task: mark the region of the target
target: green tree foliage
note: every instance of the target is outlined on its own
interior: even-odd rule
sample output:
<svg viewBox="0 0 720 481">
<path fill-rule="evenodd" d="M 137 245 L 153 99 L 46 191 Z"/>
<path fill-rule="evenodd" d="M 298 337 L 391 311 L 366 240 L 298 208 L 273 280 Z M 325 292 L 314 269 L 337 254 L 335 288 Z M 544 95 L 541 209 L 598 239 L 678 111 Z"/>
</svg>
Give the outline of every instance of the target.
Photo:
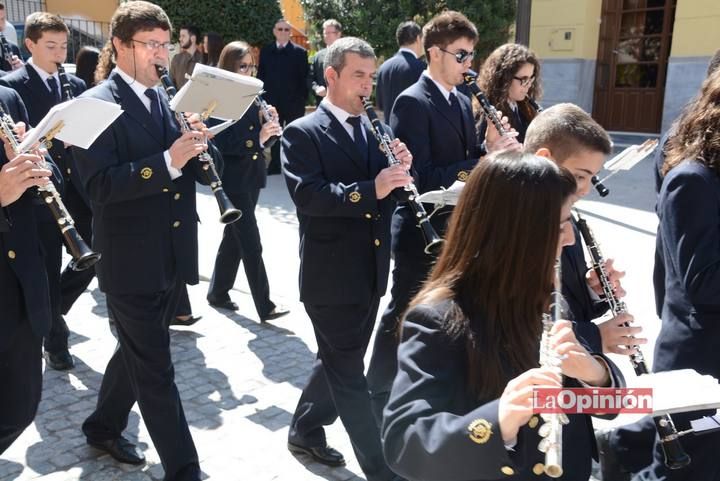
<svg viewBox="0 0 720 481">
<path fill-rule="evenodd" d="M 439 12 L 449 9 L 462 12 L 477 26 L 480 38 L 477 48 L 478 57 L 483 58 L 499 45 L 508 41 L 511 29 L 515 22 L 516 8 L 516 0 L 397 0 L 393 1 L 375 0 L 301 0 L 308 22 L 311 42 L 317 47 L 321 41 L 322 22 L 329 18 L 335 18 L 343 24 L 344 34 L 356 36 L 366 39 L 375 48 L 378 55 L 386 57 L 392 55 L 397 48 L 395 37 L 395 30 L 400 21 L 413 20 L 422 25 Z"/>
<path fill-rule="evenodd" d="M 253 45 L 260 46 L 273 40 L 272 30 L 276 20 L 282 16 L 279 3 L 272 0 L 154 0 L 155 3 L 163 8 L 169 16 L 173 24 L 175 39 L 181 25 L 188 24 L 198 26 L 202 32 L 215 31 L 222 35 L 226 42 L 241 39 Z"/>
</svg>

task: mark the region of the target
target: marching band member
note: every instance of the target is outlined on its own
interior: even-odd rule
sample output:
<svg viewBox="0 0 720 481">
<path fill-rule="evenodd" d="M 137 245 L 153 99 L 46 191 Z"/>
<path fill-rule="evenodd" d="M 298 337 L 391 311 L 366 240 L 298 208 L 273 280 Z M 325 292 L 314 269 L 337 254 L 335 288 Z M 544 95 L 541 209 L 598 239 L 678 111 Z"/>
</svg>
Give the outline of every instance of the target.
<svg viewBox="0 0 720 481">
<path fill-rule="evenodd" d="M 502 479 L 536 479 L 544 470 L 539 449 L 538 418 L 533 415 L 533 387 L 559 387 L 561 383 L 556 371 L 537 367 L 542 314 L 547 311 L 552 287 L 554 262 L 563 247 L 575 243 L 569 213 L 576 187 L 572 174 L 541 157 L 513 152 L 505 152 L 487 157 L 473 170 L 451 217 L 443 250 L 427 281 L 412 302 L 401 326 L 401 340 L 398 352 L 398 370 L 384 414 L 383 431 L 384 452 L 391 468 L 409 481 Z M 567 376 L 566 385 L 579 386 L 578 380 L 592 386 L 620 385 L 622 378 L 611 362 L 599 354 L 591 355 L 575 336 L 570 321 L 556 320 L 549 345 L 562 360 L 562 373 Z M 589 478 L 591 451 L 577 449 L 574 426 L 586 430 L 585 415 L 570 415 L 570 423 L 563 428 L 563 479 L 581 480 Z"/>
<path fill-rule="evenodd" d="M 107 452 L 119 462 L 134 464 L 144 463 L 143 454 L 122 435 L 132 406 L 137 402 L 165 471 L 165 480 L 200 480 L 200 471 L 197 453 L 188 426 L 175 382 L 169 343 L 168 320 L 173 317 L 183 286 L 198 283 L 198 257 L 195 182 L 203 179 L 199 162 L 188 162 L 208 148 L 200 131 L 181 132 L 164 94 L 155 87 L 159 80 L 155 65 L 167 66 L 172 26 L 169 19 L 160 7 L 146 1 L 129 1 L 120 5 L 111 19 L 111 41 L 117 66 L 107 80 L 87 92 L 86 96 L 120 104 L 124 113 L 86 150 L 74 148 L 79 173 L 91 201 L 94 217 L 94 247 L 104 255 L 97 268 L 100 289 L 106 293 L 108 307 L 116 325 L 119 345 L 106 367 L 95 410 L 82 425 L 89 445 Z"/>
<path fill-rule="evenodd" d="M 373 418 L 363 360 L 375 322 L 379 301 L 386 289 L 390 263 L 390 222 L 395 203 L 390 194 L 394 189 L 403 187 L 413 180 L 407 173 L 413 157 L 403 143 L 392 141 L 392 151 L 402 165 L 389 166 L 372 133 L 369 121 L 362 114 L 364 109 L 361 97 L 370 97 L 377 61 L 373 50 L 365 41 L 352 37 L 337 39 L 328 49 L 325 71 L 328 93 L 315 112 L 290 124 L 284 131 L 282 141 L 283 170 L 290 195 L 297 209 L 300 237 L 300 298 L 313 325 L 318 345 L 318 357 L 291 421 L 287 447 L 294 452 L 310 454 L 316 461 L 333 466 L 344 465 L 343 455 L 327 446 L 323 425 L 332 424 L 339 415 L 350 438 L 358 461 L 368 481 L 385 481 L 395 479 L 383 457 L 378 426 Z"/>
<path fill-rule="evenodd" d="M 273 136 L 281 136 L 282 129 L 276 120 L 261 125 L 259 108 L 254 102 L 239 121 L 215 137 L 215 142 L 223 157 L 225 167 L 222 176 L 223 187 L 233 204 L 244 213 L 239 220 L 225 226 L 221 243 L 218 250 L 207 296 L 210 305 L 236 311 L 239 306 L 230 299 L 229 292 L 233 287 L 239 266 L 242 262 L 256 309 L 261 321 L 272 320 L 287 314 L 289 310 L 270 301 L 270 289 L 262 253 L 262 245 L 255 215 L 255 210 L 261 189 L 266 186 L 266 170 L 263 149 L 266 142 Z M 220 54 L 218 67 L 242 75 L 253 75 L 256 69 L 249 45 L 244 42 L 236 41 L 225 46 Z"/>
<path fill-rule="evenodd" d="M 526 130 L 537 113 L 538 108 L 535 102 L 540 99 L 542 92 L 540 81 L 540 62 L 534 53 L 524 45 L 512 43 L 508 43 L 497 48 L 490 54 L 483 64 L 479 72 L 478 85 L 487 97 L 490 103 L 508 117 L 510 126 L 518 132 L 517 139 L 520 143 L 524 142 Z M 484 139 L 488 121 L 484 118 L 478 130 L 479 139 Z"/>
</svg>

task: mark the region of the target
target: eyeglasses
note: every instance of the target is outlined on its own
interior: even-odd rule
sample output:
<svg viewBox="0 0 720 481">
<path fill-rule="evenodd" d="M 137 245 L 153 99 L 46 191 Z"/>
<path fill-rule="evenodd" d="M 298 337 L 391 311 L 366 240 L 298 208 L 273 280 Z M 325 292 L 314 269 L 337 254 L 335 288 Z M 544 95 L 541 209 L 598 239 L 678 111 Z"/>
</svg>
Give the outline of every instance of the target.
<svg viewBox="0 0 720 481">
<path fill-rule="evenodd" d="M 525 87 L 533 84 L 535 80 L 535 76 L 525 77 L 520 77 L 514 76 L 513 78 L 519 82 L 522 87 Z"/>
<path fill-rule="evenodd" d="M 162 49 L 166 51 L 170 50 L 171 44 L 172 43 L 168 42 L 161 43 L 154 40 L 147 41 L 147 42 L 134 39 L 130 39 L 134 42 L 139 43 L 144 45 L 147 50 L 156 51 L 154 50 Z"/>
<path fill-rule="evenodd" d="M 237 66 L 238 70 L 241 72 L 255 71 L 257 67 L 255 64 L 247 64 L 243 63 Z"/>
<path fill-rule="evenodd" d="M 457 62 L 461 64 L 468 60 L 472 60 L 475 54 L 474 51 L 468 52 L 464 50 L 460 50 L 457 52 L 451 52 L 439 47 L 436 47 L 441 51 L 450 55 L 454 56 Z"/>
<path fill-rule="evenodd" d="M 292 29 L 288 28 L 282 27 L 277 27 L 276 30 L 284 32 L 288 32 Z"/>
</svg>

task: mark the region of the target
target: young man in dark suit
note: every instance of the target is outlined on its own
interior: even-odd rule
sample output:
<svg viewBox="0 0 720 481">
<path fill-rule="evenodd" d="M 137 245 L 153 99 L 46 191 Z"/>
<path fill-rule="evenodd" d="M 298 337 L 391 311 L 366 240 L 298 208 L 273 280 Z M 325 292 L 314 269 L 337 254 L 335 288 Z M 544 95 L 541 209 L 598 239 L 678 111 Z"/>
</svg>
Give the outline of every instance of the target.
<svg viewBox="0 0 720 481">
<path fill-rule="evenodd" d="M 137 402 L 164 468 L 166 480 L 200 480 L 200 471 L 197 454 L 186 420 L 175 381 L 169 343 L 168 320 L 173 317 L 183 286 L 198 283 L 198 251 L 195 181 L 201 179 L 199 161 L 190 161 L 207 148 L 201 132 L 192 131 L 181 134 L 164 92 L 158 91 L 156 65 L 167 65 L 171 31 L 170 20 L 160 7 L 145 1 L 131 1 L 120 5 L 111 19 L 112 46 L 117 66 L 106 81 L 87 92 L 85 96 L 119 104 L 124 112 L 87 150 L 74 148 L 80 177 L 91 201 L 93 212 L 94 248 L 104 255 L 97 267 L 100 290 L 106 293 L 108 306 L 117 328 L 119 346 L 107 365 L 95 410 L 82 425 L 89 445 L 107 452 L 121 463 L 142 464 L 145 458 L 123 435 L 132 406 Z"/>
<path fill-rule="evenodd" d="M 423 29 L 423 40 L 428 66 L 417 82 L 400 94 L 393 106 L 389 118 L 392 129 L 413 153 L 419 193 L 450 187 L 457 180 L 464 181 L 484 152 L 477 143 L 470 99 L 455 88 L 463 82 L 463 74 L 470 66 L 477 37 L 477 29 L 465 16 L 457 12 L 447 11 L 431 19 Z M 397 330 L 398 322 L 427 275 L 434 259 L 424 252 L 425 244 L 415 217 L 409 205 L 405 203 L 399 205 L 393 215 L 392 226 L 392 251 L 395 264 L 392 275 L 391 299 L 382 317 L 375 340 L 368 376 L 368 382 L 373 402 L 373 411 L 379 422 L 396 372 Z M 436 232 L 442 237 L 452 207 L 448 207 L 432 215 L 431 222 Z M 511 137 L 504 137 L 488 145 L 503 147 L 518 143 Z"/>
<path fill-rule="evenodd" d="M 275 24 L 273 31 L 276 41 L 261 48 L 257 77 L 264 82 L 265 100 L 276 107 L 281 125 L 285 125 L 304 115 L 307 96 L 307 81 L 309 69 L 307 51 L 303 48 L 290 41 L 291 31 L 290 24 L 284 19 L 279 19 Z M 280 143 L 278 142 L 271 148 L 272 158 L 268 168 L 268 174 L 280 174 Z"/>
<path fill-rule="evenodd" d="M 0 34 L 0 45 L 2 49 L 0 53 L 0 71 L 4 72 L 5 74 L 14 70 L 21 68 L 24 64 L 20 57 L 21 53 L 17 45 L 9 41 L 1 31 Z"/>
<path fill-rule="evenodd" d="M 400 24 L 396 31 L 396 39 L 399 46 L 398 52 L 380 66 L 377 77 L 376 98 L 376 103 L 379 109 L 389 114 L 398 95 L 417 81 L 427 66 L 420 58 L 423 54 L 423 44 L 421 27 L 413 21 L 407 21 Z"/>
<path fill-rule="evenodd" d="M 33 420 L 41 397 L 42 381 L 42 339 L 49 332 L 51 321 L 50 296 L 40 238 L 42 228 L 58 228 L 54 225 L 42 225 L 36 217 L 48 210 L 33 188 L 48 183 L 51 171 L 37 166 L 40 159 L 37 155 L 14 155 L 4 138 L 5 148 L 0 151 L 0 267 L 0 383 L 4 391 L 0 398 L 0 454 L 2 454 Z M 0 86 L 0 107 L 17 122 L 27 122 L 27 114 L 21 100 L 15 92 Z"/>
<path fill-rule="evenodd" d="M 316 105 L 319 105 L 322 100 L 327 94 L 326 84 L 324 77 L 324 71 L 325 57 L 327 53 L 327 48 L 331 46 L 333 42 L 342 37 L 342 25 L 336 19 L 327 19 L 323 24 L 323 40 L 326 46 L 315 54 L 312 59 L 310 64 L 308 84 L 316 99 Z"/>
<path fill-rule="evenodd" d="M 36 126 L 53 106 L 68 99 L 58 72 L 58 65 L 65 61 L 67 52 L 68 28 L 59 16 L 45 12 L 37 12 L 28 16 L 25 27 L 25 45 L 32 56 L 24 66 L 1 78 L 0 83 L 17 91 L 27 108 L 30 124 Z M 53 369 L 66 370 L 75 366 L 68 349 L 69 330 L 63 317 L 94 277 L 94 269 L 77 272 L 67 267 L 61 275 L 61 240 L 59 232 L 53 232 L 51 239 L 45 239 L 53 312 L 53 323 L 49 334 L 44 342 L 46 363 Z M 91 243 L 91 212 L 81 191 L 73 181 L 73 161 L 70 149 L 58 140 L 53 140 L 50 154 L 63 175 L 63 200 L 76 225 L 78 232 L 87 242 Z M 73 97 L 85 91 L 85 83 L 74 75 L 66 74 Z"/>
<path fill-rule="evenodd" d="M 339 415 L 351 440 L 359 463 L 368 481 L 395 480 L 382 455 L 379 428 L 373 418 L 364 371 L 363 359 L 374 325 L 380 298 L 386 290 L 390 256 L 390 221 L 394 203 L 390 193 L 412 181 L 407 173 L 413 159 L 405 145 L 396 140 L 391 143 L 394 155 L 402 164 L 389 167 L 372 133 L 369 121 L 361 115 L 364 111 L 361 98 L 371 95 L 376 59 L 372 48 L 360 39 L 348 37 L 336 41 L 328 50 L 325 73 L 328 84 L 328 95 L 316 112 L 291 124 L 285 129 L 282 140 L 283 170 L 290 194 L 296 206 L 300 227 L 300 297 L 313 324 L 318 344 L 318 358 L 294 414 L 289 431 L 288 446 L 291 451 L 309 454 L 318 462 L 335 466 L 345 464 L 342 455 L 327 446 L 323 426 L 331 424 Z"/>
</svg>

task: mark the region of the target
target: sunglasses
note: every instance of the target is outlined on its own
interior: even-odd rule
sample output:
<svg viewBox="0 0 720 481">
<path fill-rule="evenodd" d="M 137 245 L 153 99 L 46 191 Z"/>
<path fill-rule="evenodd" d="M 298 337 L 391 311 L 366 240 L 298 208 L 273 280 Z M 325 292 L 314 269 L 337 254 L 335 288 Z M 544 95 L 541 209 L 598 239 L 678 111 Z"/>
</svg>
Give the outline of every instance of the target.
<svg viewBox="0 0 720 481">
<path fill-rule="evenodd" d="M 276 30 L 284 32 L 288 32 L 292 29 L 288 28 L 282 27 L 277 27 Z"/>
<path fill-rule="evenodd" d="M 513 78 L 519 82 L 522 87 L 525 87 L 534 83 L 535 79 L 535 76 L 525 77 L 520 77 L 514 76 Z"/>
<path fill-rule="evenodd" d="M 457 62 L 461 64 L 468 60 L 472 60 L 475 54 L 473 51 L 469 52 L 462 50 L 457 51 L 459 52 L 451 52 L 439 47 L 437 47 L 441 52 L 454 56 Z"/>
</svg>

